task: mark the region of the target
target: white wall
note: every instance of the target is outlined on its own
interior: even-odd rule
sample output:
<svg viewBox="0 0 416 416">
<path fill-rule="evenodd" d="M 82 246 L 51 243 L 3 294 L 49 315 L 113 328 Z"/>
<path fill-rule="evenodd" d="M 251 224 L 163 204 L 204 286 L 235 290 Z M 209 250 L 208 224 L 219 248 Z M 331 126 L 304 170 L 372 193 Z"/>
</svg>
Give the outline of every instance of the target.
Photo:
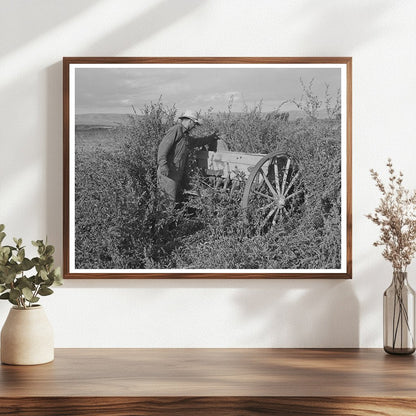
<svg viewBox="0 0 416 416">
<path fill-rule="evenodd" d="M 69 281 L 52 296 L 43 301 L 56 332 L 56 347 L 382 347 L 382 294 L 391 279 L 390 265 L 383 261 L 379 251 L 371 245 L 378 231 L 363 215 L 374 209 L 378 196 L 367 172 L 371 166 L 382 172 L 388 155 L 402 169 L 408 186 L 416 187 L 415 160 L 416 24 L 416 2 L 402 0 L 256 0 L 170 0 L 148 1 L 126 0 L 0 0 L 0 223 L 5 223 L 10 237 L 19 236 L 28 241 L 48 235 L 49 241 L 57 245 L 57 262 L 62 260 L 62 56 L 353 56 L 353 277 L 352 281 L 302 280 L 251 281 L 235 280 L 180 280 Z M 0 306 L 0 326 L 6 317 L 10 305 L 4 301 Z M 416 265 L 410 269 L 410 280 L 416 288 Z"/>
</svg>

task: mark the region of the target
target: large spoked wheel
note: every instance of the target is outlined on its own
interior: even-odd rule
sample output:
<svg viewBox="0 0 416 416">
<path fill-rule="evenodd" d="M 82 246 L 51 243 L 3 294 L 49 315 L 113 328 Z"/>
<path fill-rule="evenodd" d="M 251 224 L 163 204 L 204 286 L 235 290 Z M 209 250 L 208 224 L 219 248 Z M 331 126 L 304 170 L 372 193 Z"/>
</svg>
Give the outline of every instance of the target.
<svg viewBox="0 0 416 416">
<path fill-rule="evenodd" d="M 269 154 L 262 158 L 255 166 L 250 174 L 245 187 L 242 202 L 242 206 L 250 217 L 258 223 L 262 230 L 266 230 L 273 226 L 280 223 L 300 209 L 304 201 L 304 192 L 299 163 L 295 158 L 285 153 L 277 151 Z"/>
</svg>

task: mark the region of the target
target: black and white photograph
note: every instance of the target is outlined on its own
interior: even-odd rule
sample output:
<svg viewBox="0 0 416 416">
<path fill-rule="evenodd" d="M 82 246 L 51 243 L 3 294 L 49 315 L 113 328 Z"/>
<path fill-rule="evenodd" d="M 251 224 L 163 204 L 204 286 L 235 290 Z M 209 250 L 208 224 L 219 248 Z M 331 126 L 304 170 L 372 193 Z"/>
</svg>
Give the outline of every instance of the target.
<svg viewBox="0 0 416 416">
<path fill-rule="evenodd" d="M 65 277 L 76 277 L 77 272 L 93 277 L 193 278 L 204 277 L 216 278 L 239 277 L 258 278 L 351 277 L 350 246 L 350 153 L 349 58 L 323 62 L 291 62 L 277 58 L 273 61 L 218 59 L 190 62 L 176 58 L 169 62 L 153 59 L 124 62 L 118 58 L 104 60 L 65 58 L 66 82 L 64 86 L 64 137 L 66 212 L 64 237 L 66 254 Z"/>
</svg>

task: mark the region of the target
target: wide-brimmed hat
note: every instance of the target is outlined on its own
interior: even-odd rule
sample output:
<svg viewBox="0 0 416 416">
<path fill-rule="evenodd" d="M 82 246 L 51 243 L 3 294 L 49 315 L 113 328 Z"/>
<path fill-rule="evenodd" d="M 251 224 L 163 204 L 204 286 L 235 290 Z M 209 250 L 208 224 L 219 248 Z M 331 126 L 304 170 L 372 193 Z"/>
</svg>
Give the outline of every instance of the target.
<svg viewBox="0 0 416 416">
<path fill-rule="evenodd" d="M 198 118 L 198 115 L 196 111 L 192 110 L 187 110 L 178 118 L 181 119 L 186 118 L 190 119 L 195 122 L 195 123 L 200 125 L 202 124 L 202 120 Z"/>
</svg>

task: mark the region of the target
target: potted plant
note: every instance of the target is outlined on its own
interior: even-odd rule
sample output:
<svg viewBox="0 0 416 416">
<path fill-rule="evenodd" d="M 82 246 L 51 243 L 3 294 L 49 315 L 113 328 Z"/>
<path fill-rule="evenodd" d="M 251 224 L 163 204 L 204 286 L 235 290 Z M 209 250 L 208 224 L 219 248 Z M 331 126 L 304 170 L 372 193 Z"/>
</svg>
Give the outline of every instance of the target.
<svg viewBox="0 0 416 416">
<path fill-rule="evenodd" d="M 43 240 L 32 241 L 33 246 L 37 247 L 38 256 L 28 259 L 21 239 L 14 238 L 14 245 L 2 245 L 6 235 L 4 231 L 5 226 L 0 223 L 0 299 L 8 300 L 13 306 L 10 311 L 1 332 L 1 361 L 6 364 L 23 365 L 41 364 L 52 361 L 54 357 L 54 350 L 53 331 L 42 306 L 37 304 L 41 296 L 47 296 L 53 293 L 51 286 L 63 284 L 59 266 L 55 269 L 53 255 L 55 250 L 53 246 L 43 242 Z"/>
<path fill-rule="evenodd" d="M 403 174 L 394 170 L 391 160 L 389 158 L 387 164 L 389 176 L 388 184 L 384 185 L 376 171 L 370 170 L 372 176 L 381 194 L 380 203 L 373 214 L 366 215 L 370 220 L 380 227 L 380 233 L 379 240 L 375 242 L 373 246 L 384 246 L 383 257 L 393 265 L 393 278 L 391 284 L 384 293 L 383 300 L 383 330 L 384 351 L 393 354 L 412 354 L 415 350 L 415 293 L 408 283 L 407 278 L 407 269 L 416 253 L 416 191 L 410 191 L 403 186 Z"/>
</svg>

